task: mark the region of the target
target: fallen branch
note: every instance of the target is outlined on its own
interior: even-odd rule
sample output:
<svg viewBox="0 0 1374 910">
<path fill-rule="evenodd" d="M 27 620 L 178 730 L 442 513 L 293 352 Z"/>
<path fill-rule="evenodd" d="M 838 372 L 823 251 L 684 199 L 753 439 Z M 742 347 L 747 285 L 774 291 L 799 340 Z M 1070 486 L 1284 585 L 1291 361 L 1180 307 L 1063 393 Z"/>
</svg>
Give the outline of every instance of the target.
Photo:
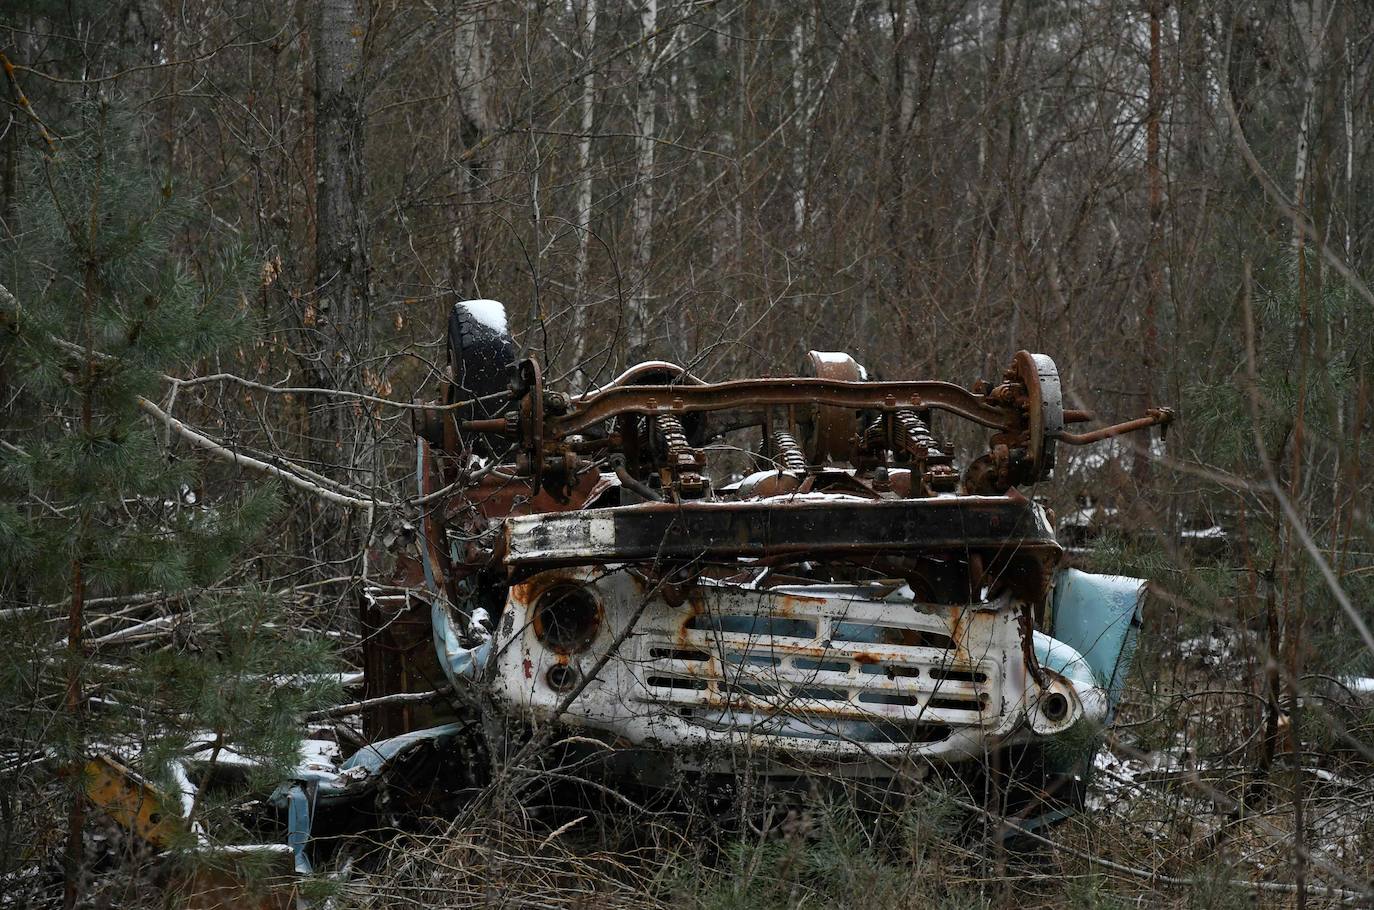
<svg viewBox="0 0 1374 910">
<path fill-rule="evenodd" d="M 182 618 L 179 614 L 172 614 L 137 623 L 93 639 L 85 643 L 86 647 L 94 649 L 104 645 L 119 643 L 147 633 L 166 629 Z"/>
<path fill-rule="evenodd" d="M 340 718 L 375 708 L 399 704 L 423 703 L 446 697 L 453 691 L 451 686 L 443 686 L 430 692 L 406 692 L 376 697 L 320 710 L 306 715 L 305 722 L 317 722 L 322 720 Z"/>
<path fill-rule="evenodd" d="M 162 378 L 178 387 L 217 382 L 232 382 L 251 389 L 276 394 L 311 395 L 322 395 L 366 401 L 405 410 L 424 410 L 445 411 L 462 409 L 478 403 L 509 399 L 513 396 L 507 391 L 496 392 L 476 398 L 447 404 L 429 404 L 399 401 L 363 393 L 318 387 L 293 387 L 277 386 L 248 379 L 231 373 L 222 372 L 209 375 L 184 379 L 163 374 Z"/>
<path fill-rule="evenodd" d="M 354 508 L 366 509 L 378 507 L 395 508 L 399 504 L 378 500 L 369 500 L 341 494 L 309 481 L 294 473 L 235 451 L 200 433 L 163 411 L 148 399 L 139 396 L 137 400 L 141 410 L 158 420 L 182 437 L 196 446 L 232 464 L 274 476 L 292 485 L 333 503 Z"/>
<path fill-rule="evenodd" d="M 1078 848 L 1042 836 L 1013 822 L 1004 819 L 999 822 L 1019 834 L 1046 846 L 1063 851 L 1092 863 L 1148 882 L 1178 887 L 1195 887 L 1198 883 L 1193 879 L 1181 878 L 1121 864 Z M 1231 879 L 1224 882 L 1230 887 L 1277 893 L 1292 894 L 1297 892 L 1299 886 L 1288 883 Z M 1345 900 L 1369 899 L 1369 893 L 1328 886 L 1309 884 L 1305 887 L 1308 893 Z M 954 798 L 954 803 L 968 809 L 973 809 L 997 821 L 994 815 L 984 808 Z"/>
</svg>

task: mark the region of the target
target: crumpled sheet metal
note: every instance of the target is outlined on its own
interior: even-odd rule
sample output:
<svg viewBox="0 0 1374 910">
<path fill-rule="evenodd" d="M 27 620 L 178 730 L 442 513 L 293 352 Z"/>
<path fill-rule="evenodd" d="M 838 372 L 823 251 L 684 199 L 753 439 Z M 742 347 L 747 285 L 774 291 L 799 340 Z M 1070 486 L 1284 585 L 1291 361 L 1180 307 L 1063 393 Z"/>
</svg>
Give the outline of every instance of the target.
<svg viewBox="0 0 1374 910">
<path fill-rule="evenodd" d="M 459 630 L 453 619 L 446 600 L 441 596 L 436 596 L 431 606 L 431 617 L 435 647 L 439 662 L 450 684 L 457 687 L 478 677 L 491 659 L 493 644 L 491 635 L 487 628 L 490 622 L 486 609 L 474 608 L 469 621 L 472 636 L 476 636 L 476 644 L 469 646 L 464 644 Z"/>
<path fill-rule="evenodd" d="M 287 843 L 294 857 L 296 872 L 308 875 L 313 869 L 307 851 L 317 805 L 333 802 L 348 802 L 368 792 L 389 764 L 416 748 L 460 733 L 466 725 L 456 722 L 414 731 L 364 746 L 343 762 L 337 771 L 325 768 L 316 762 L 303 762 L 292 777 L 279 785 L 270 797 L 271 804 L 287 812 Z"/>
<path fill-rule="evenodd" d="M 354 797 L 366 789 L 391 761 L 420 745 L 460 733 L 464 726 L 461 722 L 455 722 L 410 732 L 364 746 L 343 762 L 337 770 L 324 768 L 319 763 L 309 762 L 301 764 L 287 781 L 278 786 L 272 797 L 274 805 L 285 807 L 287 791 L 295 784 L 308 783 L 316 789 L 316 798 L 322 801 Z"/>
<path fill-rule="evenodd" d="M 1123 576 L 1091 574 L 1070 568 L 1057 573 L 1053 590 L 1051 635 L 1078 652 L 1106 692 L 1107 702 L 1106 722 L 1110 724 L 1121 698 L 1127 673 L 1133 661 L 1143 614 L 1147 583 L 1142 579 Z"/>
</svg>

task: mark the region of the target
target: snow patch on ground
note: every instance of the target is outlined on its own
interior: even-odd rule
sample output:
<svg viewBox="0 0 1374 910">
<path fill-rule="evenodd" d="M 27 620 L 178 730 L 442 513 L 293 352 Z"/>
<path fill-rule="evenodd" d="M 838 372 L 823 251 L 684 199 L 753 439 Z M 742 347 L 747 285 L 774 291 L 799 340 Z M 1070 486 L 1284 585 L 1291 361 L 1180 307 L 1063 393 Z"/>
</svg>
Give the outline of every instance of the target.
<svg viewBox="0 0 1374 910">
<path fill-rule="evenodd" d="M 494 332 L 502 335 L 508 331 L 507 317 L 504 305 L 498 301 L 487 299 L 462 301 L 461 305 L 480 323 Z"/>
<path fill-rule="evenodd" d="M 1090 791 L 1086 801 L 1091 811 L 1102 811 L 1123 807 L 1147 787 L 1143 778 L 1177 771 L 1190 767 L 1192 752 L 1186 744 L 1183 732 L 1179 731 L 1169 746 L 1133 757 L 1117 755 L 1107 747 L 1101 748 L 1094 757 Z"/>
<path fill-rule="evenodd" d="M 1181 658 L 1193 660 L 1204 666 L 1224 666 L 1231 663 L 1236 654 L 1237 642 L 1233 636 L 1223 634 L 1207 634 L 1185 639 L 1178 644 L 1178 652 Z"/>
</svg>

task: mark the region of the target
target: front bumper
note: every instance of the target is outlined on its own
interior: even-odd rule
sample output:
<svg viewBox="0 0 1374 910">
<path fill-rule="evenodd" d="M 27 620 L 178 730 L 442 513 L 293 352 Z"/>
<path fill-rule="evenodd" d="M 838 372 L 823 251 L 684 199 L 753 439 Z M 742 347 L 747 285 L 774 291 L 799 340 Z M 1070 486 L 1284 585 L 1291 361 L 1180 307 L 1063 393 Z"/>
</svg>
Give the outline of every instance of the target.
<svg viewBox="0 0 1374 910">
<path fill-rule="evenodd" d="M 1062 642 L 1027 641 L 1026 606 L 1008 594 L 986 603 L 950 606 L 919 603 L 905 584 L 805 585 L 762 588 L 703 579 L 685 591 L 665 591 L 630 567 L 573 568 L 544 571 L 513 587 L 499 625 L 491 671 L 496 694 L 532 721 L 585 726 L 626 745 L 675 748 L 710 766 L 714 755 L 743 750 L 877 768 L 920 757 L 954 761 L 983 758 L 992 750 L 1061 732 L 1086 718 L 1099 723 L 1106 715 L 1106 700 L 1092 675 L 1027 666 L 1035 653 L 1053 652 L 1060 670 L 1079 666 L 1078 654 Z M 535 633 L 533 617 L 540 596 L 554 586 L 582 584 L 600 603 L 604 619 L 588 647 L 567 656 L 545 647 Z"/>
</svg>

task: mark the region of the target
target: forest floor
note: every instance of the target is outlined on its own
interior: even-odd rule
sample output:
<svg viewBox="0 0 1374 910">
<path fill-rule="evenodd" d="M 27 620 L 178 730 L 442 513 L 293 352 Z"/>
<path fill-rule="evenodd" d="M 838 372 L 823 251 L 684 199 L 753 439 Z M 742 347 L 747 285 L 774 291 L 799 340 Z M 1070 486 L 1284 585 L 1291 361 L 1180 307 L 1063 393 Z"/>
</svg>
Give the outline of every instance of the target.
<svg viewBox="0 0 1374 910">
<path fill-rule="evenodd" d="M 1281 712 L 1270 726 L 1263 690 L 1264 642 L 1247 624 L 1185 610 L 1179 597 L 1153 597 L 1118 721 L 1102 743 L 1090 780 L 1086 810 L 1042 832 L 1043 838 L 1001 843 L 994 820 L 971 809 L 976 799 L 953 782 L 933 779 L 875 810 L 871 791 L 837 786 L 751 814 L 702 813 L 702 800 L 642 802 L 611 791 L 580 788 L 581 802 L 557 796 L 483 799 L 484 809 L 424 821 L 407 829 L 353 834 L 300 890 L 316 907 L 469 907 L 728 908 L 855 907 L 884 910 L 912 907 L 1296 907 L 1300 855 L 1307 884 L 1306 906 L 1370 906 L 1368 886 L 1374 878 L 1374 763 L 1354 744 L 1374 729 L 1374 695 L 1356 679 L 1314 678 L 1297 725 Z M 155 875 L 128 873 L 157 866 L 149 853 L 97 813 L 88 848 L 98 854 L 88 894 L 93 906 L 151 906 L 163 900 Z M 0 907 L 29 906 L 21 896 L 44 891 L 41 863 L 22 881 L 10 881 Z M 45 851 L 55 871 L 62 846 L 56 835 Z M 1301 837 L 1294 813 L 1295 795 L 1302 806 Z"/>
</svg>

